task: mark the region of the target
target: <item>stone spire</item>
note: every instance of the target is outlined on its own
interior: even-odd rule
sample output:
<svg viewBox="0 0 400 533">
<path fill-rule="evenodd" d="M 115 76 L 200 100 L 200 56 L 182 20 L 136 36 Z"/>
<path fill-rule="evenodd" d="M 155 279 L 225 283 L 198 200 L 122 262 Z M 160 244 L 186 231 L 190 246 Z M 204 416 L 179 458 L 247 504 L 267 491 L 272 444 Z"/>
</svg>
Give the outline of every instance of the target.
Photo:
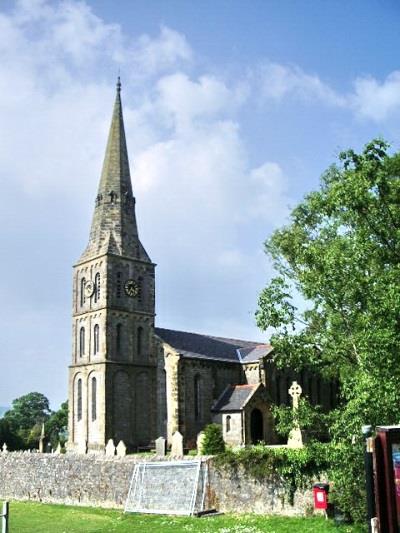
<svg viewBox="0 0 400 533">
<path fill-rule="evenodd" d="M 121 87 L 120 78 L 118 77 L 116 96 L 101 177 L 95 203 L 95 209 L 92 222 L 88 246 L 82 255 L 80 261 L 90 259 L 108 253 L 139 259 L 145 261 L 151 261 L 139 240 L 135 212 L 135 199 L 132 192 L 128 155 L 126 143 L 121 100 Z"/>
</svg>

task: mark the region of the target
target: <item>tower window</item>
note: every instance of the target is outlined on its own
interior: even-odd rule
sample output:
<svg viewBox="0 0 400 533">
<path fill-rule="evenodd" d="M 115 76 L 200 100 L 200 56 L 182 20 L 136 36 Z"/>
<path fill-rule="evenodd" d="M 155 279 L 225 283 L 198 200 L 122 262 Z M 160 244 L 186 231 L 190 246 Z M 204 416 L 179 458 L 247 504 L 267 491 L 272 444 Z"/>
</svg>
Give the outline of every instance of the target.
<svg viewBox="0 0 400 533">
<path fill-rule="evenodd" d="M 137 331 L 137 354 L 140 355 L 142 354 L 143 348 L 143 328 L 140 326 Z"/>
<path fill-rule="evenodd" d="M 100 285 L 101 281 L 100 277 L 100 273 L 98 273 L 95 275 L 95 279 L 94 298 L 94 302 L 97 303 L 100 299 Z"/>
<path fill-rule="evenodd" d="M 81 358 L 85 353 L 85 328 L 83 327 L 80 328 L 79 341 L 79 354 Z"/>
<path fill-rule="evenodd" d="M 95 421 L 97 417 L 97 381 L 95 377 L 92 378 L 91 389 L 92 394 L 91 397 L 91 403 L 92 421 Z"/>
<path fill-rule="evenodd" d="M 230 432 L 231 428 L 231 417 L 229 414 L 226 418 L 226 431 L 227 433 Z"/>
<path fill-rule="evenodd" d="M 86 280 L 83 276 L 83 278 L 81 278 L 80 287 L 80 306 L 82 307 L 85 303 L 85 288 Z"/>
<path fill-rule="evenodd" d="M 117 298 L 121 298 L 122 290 L 122 279 L 121 281 L 122 276 L 121 272 L 118 272 L 117 274 L 116 287 L 116 294 Z"/>
<path fill-rule="evenodd" d="M 194 405 L 195 419 L 198 420 L 201 418 L 201 379 L 199 375 L 196 375 L 194 379 Z"/>
<path fill-rule="evenodd" d="M 94 354 L 97 354 L 99 351 L 99 325 L 97 324 L 95 324 L 93 332 L 93 350 Z"/>
<path fill-rule="evenodd" d="M 78 379 L 77 384 L 77 419 L 79 422 L 82 418 L 82 379 Z"/>
<path fill-rule="evenodd" d="M 121 351 L 122 341 L 122 326 L 121 324 L 117 324 L 116 329 L 116 351 L 117 355 L 120 355 Z"/>
</svg>

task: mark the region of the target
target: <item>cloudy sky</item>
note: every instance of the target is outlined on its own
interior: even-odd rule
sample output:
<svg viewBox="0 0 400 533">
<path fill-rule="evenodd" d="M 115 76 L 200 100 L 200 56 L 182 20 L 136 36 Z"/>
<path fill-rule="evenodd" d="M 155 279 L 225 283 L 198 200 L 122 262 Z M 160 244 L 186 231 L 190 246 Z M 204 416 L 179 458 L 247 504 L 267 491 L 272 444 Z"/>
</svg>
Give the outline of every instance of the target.
<svg viewBox="0 0 400 533">
<path fill-rule="evenodd" d="M 197 3 L 184 0 L 86 1 L 0 0 L 0 219 L 1 225 L 0 300 L 0 405 L 9 405 L 13 399 L 34 389 L 48 395 L 54 408 L 67 397 L 67 366 L 70 359 L 71 267 L 86 245 L 114 98 L 116 76 L 121 72 L 126 130 L 141 239 L 157 268 L 157 322 L 159 326 L 247 339 L 268 340 L 253 323 L 258 294 L 273 272 L 263 251 L 263 241 L 285 221 L 289 211 L 305 193 L 317 187 L 321 173 L 333 162 L 341 148 L 360 148 L 373 137 L 382 136 L 397 150 L 400 144 L 400 6 L 397 0 L 296 0 L 205 0 Z"/>
</svg>

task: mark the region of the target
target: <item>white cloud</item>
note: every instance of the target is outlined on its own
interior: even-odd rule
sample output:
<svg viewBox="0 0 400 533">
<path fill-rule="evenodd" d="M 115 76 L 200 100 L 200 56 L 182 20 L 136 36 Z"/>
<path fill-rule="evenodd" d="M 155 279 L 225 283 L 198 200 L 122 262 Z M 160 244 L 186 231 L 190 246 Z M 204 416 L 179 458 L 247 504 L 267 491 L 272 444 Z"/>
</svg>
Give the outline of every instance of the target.
<svg viewBox="0 0 400 533">
<path fill-rule="evenodd" d="M 345 98 L 333 90 L 329 85 L 325 83 L 315 74 L 309 74 L 305 72 L 299 67 L 295 65 L 288 66 L 276 63 L 266 62 L 258 68 L 253 76 L 261 81 L 261 92 L 264 98 L 279 101 L 288 96 L 312 102 L 316 100 L 328 105 L 339 106 L 345 106 L 346 102 Z"/>
<path fill-rule="evenodd" d="M 181 34 L 165 26 L 161 26 L 160 34 L 156 39 L 147 35 L 142 35 L 134 45 L 131 52 L 133 60 L 136 64 L 135 68 L 139 77 L 145 74 L 155 73 L 173 67 L 180 62 L 189 62 L 192 58 L 192 51 L 184 35 Z"/>
<path fill-rule="evenodd" d="M 252 71 L 250 78 L 255 89 L 258 79 L 261 84 L 261 93 L 264 100 L 281 101 L 288 98 L 293 98 L 314 104 L 319 103 L 326 106 L 335 107 L 347 110 L 357 117 L 372 120 L 376 122 L 384 122 L 400 110 L 400 71 L 393 71 L 382 82 L 371 76 L 358 77 L 353 82 L 353 90 L 347 93 L 336 91 L 328 84 L 321 80 L 317 74 L 309 74 L 296 65 L 284 65 L 270 62 L 266 62 Z"/>
<path fill-rule="evenodd" d="M 382 83 L 370 76 L 357 78 L 354 83 L 354 93 L 349 97 L 349 101 L 355 112 L 362 117 L 371 119 L 377 122 L 383 121 L 390 117 L 395 112 L 400 112 L 400 71 L 392 71 Z"/>
<path fill-rule="evenodd" d="M 281 168 L 277 163 L 271 162 L 267 162 L 257 168 L 253 169 L 250 173 L 250 178 L 253 183 L 255 190 L 253 207 L 251 212 L 254 217 L 261 217 L 269 221 L 275 227 L 281 225 L 289 213 L 289 206 L 290 200 L 287 189 L 288 185 L 287 180 Z"/>
</svg>

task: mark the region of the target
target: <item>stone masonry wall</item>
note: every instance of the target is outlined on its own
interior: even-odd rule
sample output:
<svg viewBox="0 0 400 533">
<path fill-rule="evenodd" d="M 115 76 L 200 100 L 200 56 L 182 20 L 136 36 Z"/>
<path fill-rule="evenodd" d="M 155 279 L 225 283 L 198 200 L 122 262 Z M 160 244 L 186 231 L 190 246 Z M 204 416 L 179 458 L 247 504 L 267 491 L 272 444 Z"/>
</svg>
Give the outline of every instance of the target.
<svg viewBox="0 0 400 533">
<path fill-rule="evenodd" d="M 123 458 L 91 455 L 59 455 L 17 452 L 0 453 L 0 499 L 41 501 L 47 503 L 57 503 L 114 508 L 123 508 L 127 495 L 135 463 L 140 460 L 157 460 L 129 455 Z M 276 484 L 264 483 L 249 480 L 241 475 L 229 475 L 217 472 L 209 461 L 210 466 L 207 493 L 208 507 L 217 509 L 223 512 L 243 513 L 248 512 L 289 515 L 304 514 L 312 505 L 311 492 L 296 494 L 293 507 L 288 503 L 283 487 Z"/>
</svg>

